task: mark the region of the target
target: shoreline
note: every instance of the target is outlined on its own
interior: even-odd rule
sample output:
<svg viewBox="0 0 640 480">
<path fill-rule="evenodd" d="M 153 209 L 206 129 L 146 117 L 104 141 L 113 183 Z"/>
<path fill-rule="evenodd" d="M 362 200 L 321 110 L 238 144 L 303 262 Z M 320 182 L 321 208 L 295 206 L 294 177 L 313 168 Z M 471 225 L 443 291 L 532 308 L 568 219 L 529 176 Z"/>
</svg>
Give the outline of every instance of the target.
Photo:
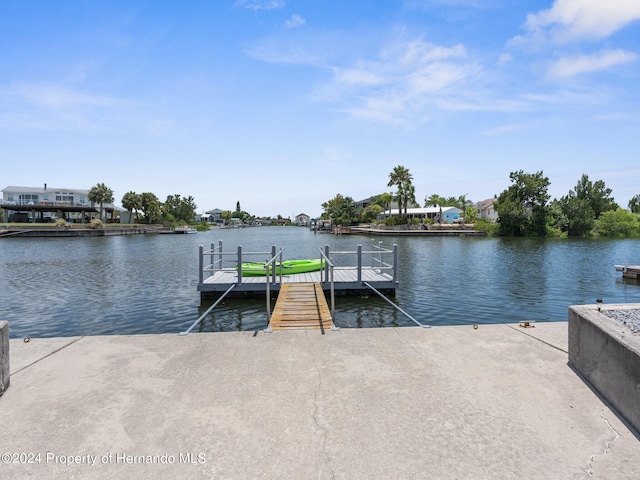
<svg viewBox="0 0 640 480">
<path fill-rule="evenodd" d="M 431 226 L 427 229 L 420 226 L 413 226 L 401 228 L 397 227 L 383 227 L 371 226 L 342 227 L 342 231 L 333 232 L 339 234 L 370 234 L 382 236 L 423 236 L 427 237 L 448 236 L 486 236 L 486 233 L 475 230 L 471 227 L 459 226 L 458 227 L 446 225 Z"/>
<path fill-rule="evenodd" d="M 150 234 L 169 233 L 174 233 L 169 227 L 157 226 L 127 225 L 121 225 L 107 226 L 99 228 L 93 228 L 85 224 L 71 225 L 60 227 L 34 224 L 33 226 L 17 226 L 5 225 L 0 231 L 0 238 L 24 238 L 47 237 L 55 238 L 62 237 L 90 237 L 113 236 Z"/>
</svg>

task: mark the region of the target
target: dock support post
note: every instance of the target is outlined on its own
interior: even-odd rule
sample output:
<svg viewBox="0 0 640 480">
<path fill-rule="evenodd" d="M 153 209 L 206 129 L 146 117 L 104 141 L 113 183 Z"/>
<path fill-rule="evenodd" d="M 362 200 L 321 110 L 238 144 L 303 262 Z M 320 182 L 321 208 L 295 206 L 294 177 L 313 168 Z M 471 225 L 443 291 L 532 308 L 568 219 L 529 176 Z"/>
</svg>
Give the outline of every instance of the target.
<svg viewBox="0 0 640 480">
<path fill-rule="evenodd" d="M 223 244 L 222 240 L 219 240 L 218 248 L 219 256 L 218 254 L 219 260 L 219 267 L 221 271 L 224 267 L 223 262 L 223 257 L 222 250 Z M 212 260 L 214 259 L 213 257 Z"/>
<path fill-rule="evenodd" d="M 238 280 L 237 278 L 237 283 L 240 284 L 242 283 L 242 246 L 238 244 L 237 251 L 237 269 L 238 275 L 237 273 Z"/>
<path fill-rule="evenodd" d="M 269 270 L 267 273 L 267 277 L 266 279 L 267 283 L 272 282 L 274 285 L 276 282 L 276 265 L 272 264 L 273 268 L 273 269 L 270 268 L 271 271 L 271 275 L 269 275 Z M 273 259 L 276 255 L 276 246 L 272 244 L 271 253 L 271 259 Z M 269 297 L 268 301 L 270 301 L 270 295 L 267 296 Z"/>
<path fill-rule="evenodd" d="M 329 267 L 328 263 L 325 262 L 325 270 L 324 268 L 325 274 L 324 279 L 325 283 L 329 283 Z M 329 253 L 329 248 L 330 248 L 328 244 L 326 244 L 325 247 L 325 256 L 328 260 L 330 258 Z"/>
<path fill-rule="evenodd" d="M 359 284 L 362 280 L 362 245 L 358 243 L 357 248 L 357 281 Z"/>
<path fill-rule="evenodd" d="M 10 367 L 9 360 L 10 362 L 9 349 L 9 323 L 6 321 L 0 321 L 0 397 L 6 391 L 9 386 L 10 380 Z"/>
<path fill-rule="evenodd" d="M 398 261 L 398 245 L 394 243 L 393 248 L 393 282 L 397 283 L 397 278 L 398 268 L 397 263 L 398 265 L 397 259 Z"/>
<path fill-rule="evenodd" d="M 204 282 L 204 252 L 203 247 L 201 244 L 199 247 L 199 285 L 202 285 Z"/>
</svg>

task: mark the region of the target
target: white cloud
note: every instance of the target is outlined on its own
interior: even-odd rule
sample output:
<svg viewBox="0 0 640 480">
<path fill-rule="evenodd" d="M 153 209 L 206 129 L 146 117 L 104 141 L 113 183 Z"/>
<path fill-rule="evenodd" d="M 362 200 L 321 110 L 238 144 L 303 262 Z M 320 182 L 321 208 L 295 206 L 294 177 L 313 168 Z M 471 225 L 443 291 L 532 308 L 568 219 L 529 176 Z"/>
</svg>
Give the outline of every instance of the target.
<svg viewBox="0 0 640 480">
<path fill-rule="evenodd" d="M 81 106 L 98 106 L 107 107 L 119 105 L 123 103 L 121 100 L 107 96 L 91 94 L 58 86 L 22 83 L 3 87 L 0 87 L 0 92 L 3 96 L 12 97 L 26 102 L 39 107 L 58 109 Z"/>
<path fill-rule="evenodd" d="M 330 83 L 322 89 L 322 98 L 327 101 L 337 101 L 345 104 L 343 110 L 356 117 L 396 124 L 401 124 L 416 120 L 421 122 L 429 117 L 428 108 L 446 109 L 448 105 L 460 105 L 459 101 L 450 100 L 449 97 L 459 98 L 465 96 L 469 83 L 474 81 L 482 72 L 482 67 L 466 60 L 466 49 L 461 44 L 450 47 L 437 46 L 419 39 L 407 42 L 390 45 L 383 49 L 377 59 L 357 62 L 353 67 L 333 67 L 334 76 Z"/>
<path fill-rule="evenodd" d="M 405 0 L 404 3 L 407 8 L 425 9 L 434 7 L 434 6 L 457 7 L 466 7 L 486 9 L 487 8 L 494 8 L 500 5 L 500 0 Z"/>
<path fill-rule="evenodd" d="M 62 86 L 24 82 L 18 82 L 7 85 L 0 85 L 0 128 L 18 130 L 59 130 L 94 131 L 102 129 L 109 123 L 107 119 L 137 105 L 133 102 L 123 99 L 105 95 L 99 95 Z"/>
<path fill-rule="evenodd" d="M 547 72 L 547 76 L 553 78 L 560 78 L 573 76 L 578 74 L 605 70 L 614 66 L 634 61 L 638 58 L 638 54 L 622 50 L 604 50 L 595 54 L 589 55 L 580 55 L 568 57 L 564 57 L 554 62 Z"/>
<path fill-rule="evenodd" d="M 302 17 L 296 14 L 293 14 L 290 19 L 288 19 L 285 23 L 288 29 L 289 28 L 295 28 L 304 25 L 307 21 Z"/>
<path fill-rule="evenodd" d="M 335 80 L 338 84 L 368 86 L 379 85 L 385 82 L 385 78 L 374 71 L 369 71 L 366 67 L 346 68 L 345 69 L 336 67 L 337 68 L 333 68 L 335 76 Z"/>
<path fill-rule="evenodd" d="M 517 43 L 523 40 L 536 40 L 549 39 L 555 42 L 562 43 L 578 40 L 588 39 L 595 40 L 605 38 L 634 21 L 640 19 L 640 1 L 636 0 L 556 0 L 550 9 L 529 14 L 526 21 L 526 27 L 529 32 L 526 37 L 516 37 L 513 42 Z"/>
<path fill-rule="evenodd" d="M 502 53 L 499 57 L 497 63 L 498 66 L 502 66 L 512 62 L 513 58 L 511 54 L 507 53 Z"/>
<path fill-rule="evenodd" d="M 267 10 L 278 9 L 283 8 L 286 4 L 285 0 L 236 0 L 235 6 L 238 7 L 255 10 Z"/>
<path fill-rule="evenodd" d="M 487 130 L 481 133 L 481 135 L 486 136 L 497 136 L 517 131 L 523 130 L 525 127 L 519 124 L 508 124 L 510 125 L 505 125 Z"/>
</svg>

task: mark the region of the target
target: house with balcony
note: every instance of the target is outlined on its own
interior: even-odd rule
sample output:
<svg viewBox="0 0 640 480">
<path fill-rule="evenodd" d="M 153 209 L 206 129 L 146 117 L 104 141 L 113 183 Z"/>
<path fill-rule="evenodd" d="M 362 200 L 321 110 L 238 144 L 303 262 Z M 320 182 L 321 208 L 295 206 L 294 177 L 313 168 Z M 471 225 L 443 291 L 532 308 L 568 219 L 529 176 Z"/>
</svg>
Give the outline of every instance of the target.
<svg viewBox="0 0 640 480">
<path fill-rule="evenodd" d="M 4 222 L 45 222 L 52 221 L 57 218 L 63 218 L 69 222 L 84 223 L 95 217 L 99 210 L 99 206 L 89 201 L 89 189 L 49 188 L 45 183 L 43 187 L 8 186 L 1 190 L 2 194 L 0 205 Z M 112 216 L 116 207 L 112 204 L 104 204 L 103 209 Z"/>
</svg>

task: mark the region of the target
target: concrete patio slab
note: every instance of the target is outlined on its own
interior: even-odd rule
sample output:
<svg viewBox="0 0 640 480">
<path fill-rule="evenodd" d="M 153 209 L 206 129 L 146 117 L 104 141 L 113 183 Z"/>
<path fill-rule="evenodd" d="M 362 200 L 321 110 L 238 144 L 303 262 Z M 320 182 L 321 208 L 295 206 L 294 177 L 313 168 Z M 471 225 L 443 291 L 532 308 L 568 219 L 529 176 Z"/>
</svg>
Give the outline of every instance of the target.
<svg viewBox="0 0 640 480">
<path fill-rule="evenodd" d="M 640 479 L 640 439 L 567 364 L 567 323 L 538 323 L 528 330 L 515 325 L 493 325 L 417 328 L 356 329 L 325 332 L 313 331 L 213 333 L 205 334 L 83 337 L 70 339 L 11 340 L 11 386 L 0 399 L 0 478 L 176 478 L 405 479 L 410 478 L 469 479 Z"/>
</svg>

